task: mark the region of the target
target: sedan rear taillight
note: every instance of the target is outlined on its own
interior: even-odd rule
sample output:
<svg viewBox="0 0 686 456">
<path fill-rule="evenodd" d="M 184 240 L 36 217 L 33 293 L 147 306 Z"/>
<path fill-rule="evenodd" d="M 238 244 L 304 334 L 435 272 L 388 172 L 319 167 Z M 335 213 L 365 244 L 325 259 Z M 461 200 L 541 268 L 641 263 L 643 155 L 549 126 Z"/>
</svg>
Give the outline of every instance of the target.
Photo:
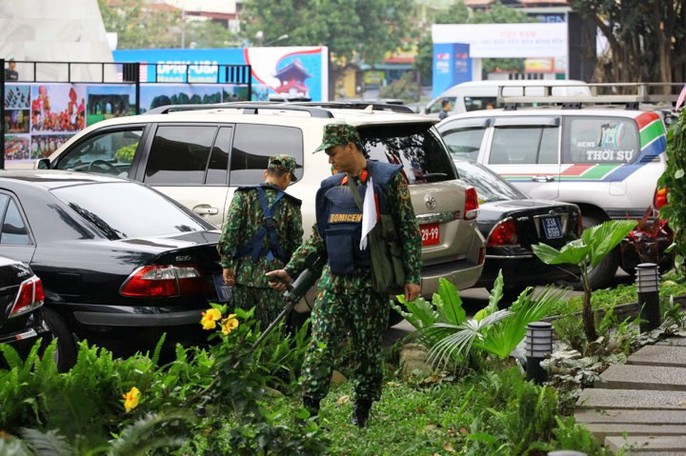
<svg viewBox="0 0 686 456">
<path fill-rule="evenodd" d="M 514 220 L 511 218 L 506 218 L 496 224 L 489 235 L 487 245 L 489 247 L 495 247 L 519 245 L 517 230 Z"/>
<path fill-rule="evenodd" d="M 655 192 L 653 202 L 653 206 L 658 210 L 662 208 L 663 206 L 667 204 L 667 200 L 668 190 L 665 186 L 661 188 L 657 188 Z"/>
<path fill-rule="evenodd" d="M 41 280 L 37 276 L 24 281 L 20 284 L 19 291 L 11 310 L 9 317 L 15 317 L 28 312 L 43 305 L 45 299 L 45 295 Z"/>
<path fill-rule="evenodd" d="M 477 193 L 475 187 L 468 187 L 465 191 L 465 199 L 464 216 L 465 220 L 472 220 L 477 218 L 479 210 L 479 202 Z"/>
<path fill-rule="evenodd" d="M 121 296 L 138 297 L 164 297 L 183 296 L 197 294 L 203 292 L 204 288 L 202 276 L 196 267 L 192 266 L 158 265 L 151 265 L 141 267 L 136 270 L 129 276 L 120 289 Z"/>
</svg>

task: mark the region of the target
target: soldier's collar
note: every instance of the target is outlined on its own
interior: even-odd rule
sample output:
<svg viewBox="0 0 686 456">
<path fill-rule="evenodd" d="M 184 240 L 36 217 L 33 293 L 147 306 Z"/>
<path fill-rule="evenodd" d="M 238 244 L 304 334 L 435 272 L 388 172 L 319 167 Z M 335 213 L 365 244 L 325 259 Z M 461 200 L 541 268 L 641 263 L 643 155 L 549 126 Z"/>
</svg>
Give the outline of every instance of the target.
<svg viewBox="0 0 686 456">
<path fill-rule="evenodd" d="M 366 183 L 367 180 L 369 175 L 368 171 L 365 167 L 362 171 L 358 177 L 362 184 Z M 341 182 L 341 185 L 346 185 L 348 182 L 348 174 L 346 174 L 343 178 Z"/>
</svg>

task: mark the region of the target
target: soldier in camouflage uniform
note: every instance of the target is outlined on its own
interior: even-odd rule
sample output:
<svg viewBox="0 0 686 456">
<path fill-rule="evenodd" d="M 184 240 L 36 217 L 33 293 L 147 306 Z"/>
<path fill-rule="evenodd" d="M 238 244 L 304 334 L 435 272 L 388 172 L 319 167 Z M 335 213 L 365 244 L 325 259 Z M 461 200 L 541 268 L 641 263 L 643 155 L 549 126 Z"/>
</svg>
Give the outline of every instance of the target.
<svg viewBox="0 0 686 456">
<path fill-rule="evenodd" d="M 296 180 L 294 173 L 296 163 L 293 157 L 286 155 L 276 155 L 269 158 L 268 167 L 264 172 L 264 184 L 237 188 L 231 203 L 217 248 L 219 252 L 224 282 L 233 287 L 232 301 L 235 306 L 247 309 L 255 306 L 255 316 L 260 322 L 263 330 L 277 317 L 283 306 L 283 299 L 279 292 L 270 288 L 265 273 L 284 266 L 300 243 L 303 235 L 300 207 L 302 201 L 283 192 L 290 183 Z"/>
<path fill-rule="evenodd" d="M 303 367 L 303 403 L 313 416 L 318 414 L 320 401 L 327 394 L 334 365 L 334 358 L 348 332 L 352 338 L 355 373 L 354 382 L 355 404 L 352 421 L 361 428 L 366 425 L 372 403 L 380 399 L 382 383 L 382 338 L 388 324 L 389 296 L 373 290 L 368 248 L 360 249 L 362 210 L 351 200 L 349 179 L 353 179 L 361 192 L 372 175 L 375 194 L 384 200 L 392 216 L 402 244 L 406 283 L 404 287 L 405 299 L 416 300 L 421 290 L 421 239 L 410 198 L 407 181 L 400 171 L 400 166 L 368 160 L 355 127 L 345 124 L 330 124 L 325 127 L 323 142 L 315 152 L 326 151 L 331 164 L 339 173 L 323 181 L 317 196 L 317 222 L 310 237 L 300 246 L 284 269 L 270 272 L 267 276 L 274 276 L 283 282 L 271 286 L 281 290 L 306 267 L 306 260 L 313 252 L 327 257 L 312 314 L 312 338 Z M 377 188 L 377 179 L 385 172 L 387 177 L 386 184 Z M 341 231 L 351 227 L 351 242 Z"/>
</svg>

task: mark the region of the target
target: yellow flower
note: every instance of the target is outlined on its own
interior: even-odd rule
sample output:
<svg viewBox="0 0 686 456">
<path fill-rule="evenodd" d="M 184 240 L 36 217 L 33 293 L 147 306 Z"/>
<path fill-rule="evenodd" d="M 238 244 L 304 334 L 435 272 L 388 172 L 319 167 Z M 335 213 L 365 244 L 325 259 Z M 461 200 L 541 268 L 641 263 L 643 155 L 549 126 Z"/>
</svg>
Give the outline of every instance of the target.
<svg viewBox="0 0 686 456">
<path fill-rule="evenodd" d="M 140 391 L 136 387 L 132 387 L 130 391 L 122 395 L 124 399 L 124 407 L 126 412 L 129 412 L 138 406 L 139 402 L 140 395 Z"/>
<path fill-rule="evenodd" d="M 206 312 L 202 312 L 202 316 L 201 323 L 204 330 L 210 330 L 216 328 L 216 321 L 220 319 L 222 315 L 220 309 L 210 308 Z"/>
<path fill-rule="evenodd" d="M 239 324 L 235 314 L 229 314 L 228 317 L 221 321 L 221 330 L 224 335 L 230 335 L 231 331 L 237 328 Z"/>
</svg>

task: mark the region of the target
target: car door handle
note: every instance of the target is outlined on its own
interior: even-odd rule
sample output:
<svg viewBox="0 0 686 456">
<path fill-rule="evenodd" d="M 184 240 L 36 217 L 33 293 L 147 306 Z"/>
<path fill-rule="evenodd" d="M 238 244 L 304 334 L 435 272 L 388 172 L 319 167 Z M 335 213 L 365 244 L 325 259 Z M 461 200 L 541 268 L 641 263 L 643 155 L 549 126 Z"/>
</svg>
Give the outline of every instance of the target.
<svg viewBox="0 0 686 456">
<path fill-rule="evenodd" d="M 533 176 L 531 179 L 532 181 L 537 182 L 551 182 L 555 181 L 555 177 L 553 176 Z"/>
<path fill-rule="evenodd" d="M 206 204 L 202 204 L 193 207 L 193 212 L 199 215 L 204 216 L 215 215 L 219 213 L 219 210 L 216 208 Z"/>
</svg>

